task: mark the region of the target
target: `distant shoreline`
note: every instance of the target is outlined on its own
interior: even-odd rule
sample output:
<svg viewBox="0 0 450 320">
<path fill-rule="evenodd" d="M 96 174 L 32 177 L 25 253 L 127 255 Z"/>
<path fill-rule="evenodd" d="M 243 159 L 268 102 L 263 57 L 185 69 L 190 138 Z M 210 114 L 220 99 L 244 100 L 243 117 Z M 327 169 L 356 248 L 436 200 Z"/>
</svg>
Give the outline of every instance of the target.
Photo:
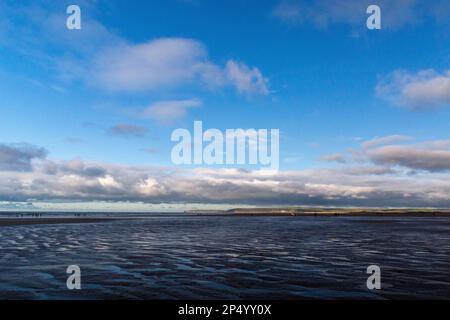
<svg viewBox="0 0 450 320">
<path fill-rule="evenodd" d="M 66 218 L 52 217 L 50 218 L 0 218 L 0 227 L 16 226 L 29 225 L 42 225 L 65 224 L 75 224 L 96 223 L 100 223 L 120 220 L 124 219 L 104 218 L 90 218 L 86 217 L 80 218 L 75 217 L 73 218 Z"/>
<path fill-rule="evenodd" d="M 425 218 L 442 217 L 450 217 L 450 209 L 374 209 L 366 208 L 362 209 L 352 208 L 252 208 L 238 209 L 228 210 L 193 210 L 177 213 L 185 216 L 206 217 L 233 217 L 237 218 L 242 217 L 389 217 L 393 218 L 398 217 L 421 217 Z M 141 219 L 145 219 L 145 216 L 136 217 L 131 215 L 128 218 L 126 213 L 116 217 L 97 217 L 86 214 L 71 217 L 63 216 L 41 216 L 46 213 L 33 214 L 29 213 L 4 218 L 0 216 L 0 227 L 31 225 L 79 224 L 96 223 L 102 223 L 122 220 Z"/>
<path fill-rule="evenodd" d="M 344 216 L 355 217 L 450 217 L 450 210 L 444 209 L 369 209 L 347 208 L 257 208 L 249 209 L 235 209 L 224 211 L 220 211 L 216 210 L 212 211 L 204 210 L 196 210 L 186 211 L 186 213 L 201 216 L 284 216 L 302 216 L 306 217 L 310 216 L 323 217 Z"/>
</svg>

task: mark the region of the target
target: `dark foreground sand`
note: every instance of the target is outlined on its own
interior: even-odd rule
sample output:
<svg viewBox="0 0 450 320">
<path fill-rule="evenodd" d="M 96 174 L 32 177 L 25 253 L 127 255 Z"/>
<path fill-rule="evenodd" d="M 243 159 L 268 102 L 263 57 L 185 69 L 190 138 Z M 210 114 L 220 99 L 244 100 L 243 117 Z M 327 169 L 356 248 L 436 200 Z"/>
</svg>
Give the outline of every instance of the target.
<svg viewBox="0 0 450 320">
<path fill-rule="evenodd" d="M 29 225 L 52 224 L 69 224 L 92 223 L 99 223 L 104 222 L 115 221 L 119 219 L 107 218 L 84 218 L 86 217 L 80 218 L 76 217 L 72 218 L 60 218 L 56 217 L 54 218 L 16 218 L 0 219 L 0 227 L 10 226 Z"/>
</svg>

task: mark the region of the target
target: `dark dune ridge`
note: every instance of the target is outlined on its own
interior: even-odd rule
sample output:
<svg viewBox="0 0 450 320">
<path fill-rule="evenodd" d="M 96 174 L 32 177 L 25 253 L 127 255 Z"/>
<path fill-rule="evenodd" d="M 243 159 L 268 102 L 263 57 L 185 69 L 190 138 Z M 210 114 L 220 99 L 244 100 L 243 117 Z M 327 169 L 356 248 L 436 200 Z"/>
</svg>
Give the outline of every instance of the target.
<svg viewBox="0 0 450 320">
<path fill-rule="evenodd" d="M 213 211 L 201 210 L 187 211 L 187 213 L 201 215 L 218 215 L 241 216 L 342 216 L 365 217 L 375 216 L 390 217 L 450 217 L 450 209 L 417 209 L 413 208 L 409 209 L 405 208 L 399 209 L 375 208 L 307 208 L 303 207 L 301 208 L 238 208 L 226 211 Z"/>
</svg>

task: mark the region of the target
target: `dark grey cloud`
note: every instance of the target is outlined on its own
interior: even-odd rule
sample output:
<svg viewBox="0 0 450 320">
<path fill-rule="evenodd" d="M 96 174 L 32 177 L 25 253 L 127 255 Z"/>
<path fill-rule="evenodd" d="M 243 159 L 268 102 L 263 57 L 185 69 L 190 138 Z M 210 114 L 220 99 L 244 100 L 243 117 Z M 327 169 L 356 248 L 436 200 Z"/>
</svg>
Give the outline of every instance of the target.
<svg viewBox="0 0 450 320">
<path fill-rule="evenodd" d="M 379 172 L 379 174 L 393 174 L 397 173 L 401 170 L 409 175 L 416 174 L 416 171 L 425 171 L 430 173 L 450 171 L 450 139 L 439 140 L 419 142 L 414 142 L 412 137 L 400 135 L 390 135 L 392 136 L 378 137 L 361 143 L 361 149 L 349 149 L 354 162 L 359 163 L 370 163 L 375 164 L 374 173 Z"/>
<path fill-rule="evenodd" d="M 69 175 L 67 174 L 76 175 L 82 177 L 87 177 L 96 178 L 105 176 L 107 172 L 106 169 L 98 165 L 89 165 L 80 160 L 65 161 L 57 163 L 53 161 L 47 160 L 42 163 L 42 171 L 46 174 L 51 175 L 55 175 L 62 174 Z"/>
<path fill-rule="evenodd" d="M 409 168 L 411 169 L 422 170 L 433 172 L 445 171 L 450 170 L 450 150 L 432 150 L 423 148 L 419 148 L 416 146 L 385 146 L 368 152 L 368 155 L 371 160 L 376 163 L 386 165 L 396 165 Z"/>
<path fill-rule="evenodd" d="M 26 144 L 0 144 L 0 171 L 30 171 L 32 168 L 32 161 L 35 159 L 42 159 L 46 157 L 47 153 L 45 149 L 37 147 L 32 145 Z"/>
<path fill-rule="evenodd" d="M 350 175 L 379 175 L 394 174 L 398 173 L 395 170 L 388 166 L 353 166 L 354 167 L 344 168 L 343 167 L 342 172 L 344 172 Z"/>
<path fill-rule="evenodd" d="M 109 134 L 126 138 L 144 137 L 148 132 L 148 129 L 144 127 L 136 125 L 129 124 L 125 124 L 121 123 L 123 124 L 118 124 L 110 128 L 108 131 Z"/>
<path fill-rule="evenodd" d="M 423 70 L 416 73 L 406 72 L 408 71 L 398 70 L 382 78 L 377 85 L 375 89 L 377 96 L 395 105 L 406 108 L 412 111 L 431 111 L 439 108 L 450 107 L 450 70 L 446 70 L 442 72 L 438 72 L 430 69 L 431 70 Z"/>
</svg>

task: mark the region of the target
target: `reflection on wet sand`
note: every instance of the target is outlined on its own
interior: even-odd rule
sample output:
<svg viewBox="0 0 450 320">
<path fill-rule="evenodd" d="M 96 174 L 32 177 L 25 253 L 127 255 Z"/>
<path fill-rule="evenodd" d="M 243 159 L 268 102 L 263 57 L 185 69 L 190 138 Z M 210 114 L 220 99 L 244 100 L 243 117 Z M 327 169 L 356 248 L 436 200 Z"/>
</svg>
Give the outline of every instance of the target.
<svg viewBox="0 0 450 320">
<path fill-rule="evenodd" d="M 251 299 L 358 298 L 371 299 L 394 298 L 450 298 L 450 218 L 394 218 L 318 217 L 224 217 L 160 216 L 138 220 L 121 220 L 102 223 L 14 226 L 0 228 L 0 299 L 50 299 L 67 298 L 112 299 L 122 298 L 129 299 Z M 69 291 L 66 287 L 66 267 L 74 264 L 80 266 L 82 271 L 82 291 Z M 382 271 L 382 291 L 369 291 L 366 287 L 367 267 L 374 264 L 379 265 Z"/>
</svg>

